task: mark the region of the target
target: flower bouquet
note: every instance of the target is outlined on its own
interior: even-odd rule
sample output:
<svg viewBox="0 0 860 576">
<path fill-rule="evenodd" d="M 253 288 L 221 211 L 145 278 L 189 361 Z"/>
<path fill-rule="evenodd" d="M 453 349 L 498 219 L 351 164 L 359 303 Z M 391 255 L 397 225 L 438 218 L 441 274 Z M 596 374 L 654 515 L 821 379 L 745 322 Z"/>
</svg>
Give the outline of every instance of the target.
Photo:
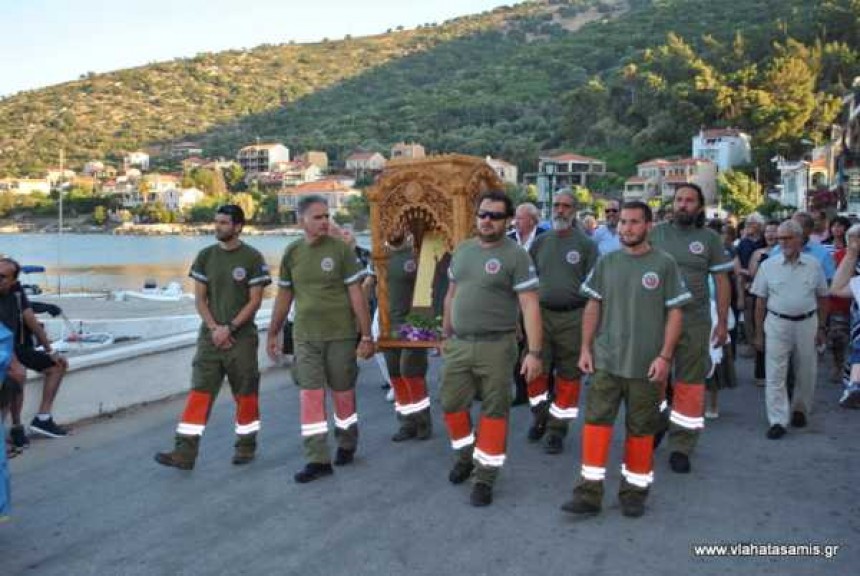
<svg viewBox="0 0 860 576">
<path fill-rule="evenodd" d="M 397 339 L 413 342 L 433 342 L 441 339 L 441 317 L 428 317 L 417 314 L 410 314 L 405 318 L 405 322 L 401 324 L 396 333 Z"/>
</svg>

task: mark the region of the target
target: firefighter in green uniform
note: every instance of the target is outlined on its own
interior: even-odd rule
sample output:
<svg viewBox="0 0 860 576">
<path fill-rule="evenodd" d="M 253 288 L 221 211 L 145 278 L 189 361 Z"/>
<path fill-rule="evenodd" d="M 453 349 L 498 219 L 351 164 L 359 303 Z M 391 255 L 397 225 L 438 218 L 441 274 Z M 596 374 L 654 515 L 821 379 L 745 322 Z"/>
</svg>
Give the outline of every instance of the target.
<svg viewBox="0 0 860 576">
<path fill-rule="evenodd" d="M 689 473 L 691 468 L 689 458 L 696 445 L 700 432 L 704 426 L 704 409 L 705 379 L 709 370 L 711 342 L 718 348 L 724 345 L 727 339 L 727 319 L 731 295 L 728 274 L 733 268 L 733 262 L 725 255 L 719 235 L 704 226 L 705 218 L 705 198 L 700 186 L 687 182 L 676 189 L 673 202 L 673 221 L 654 226 L 650 235 L 652 245 L 670 254 L 678 263 L 686 284 L 693 295 L 693 303 L 685 309 L 684 324 L 675 359 L 671 392 L 671 407 L 669 415 L 669 432 L 670 468 L 677 473 Z M 711 273 L 715 278 L 717 310 L 717 321 L 715 326 L 711 323 L 708 277 Z"/>
<path fill-rule="evenodd" d="M 582 342 L 579 366 L 584 373 L 595 373 L 587 395 L 582 441 L 581 475 L 572 500 L 561 507 L 564 511 L 576 514 L 594 514 L 601 510 L 605 475 L 614 422 L 623 399 L 625 405 L 626 435 L 619 498 L 624 516 L 635 517 L 644 514 L 644 505 L 653 476 L 653 436 L 658 424 L 658 407 L 662 385 L 669 373 L 673 353 L 681 331 L 683 306 L 690 302 L 691 295 L 684 285 L 677 264 L 666 253 L 650 247 L 647 238 L 652 218 L 651 208 L 641 202 L 628 202 L 622 209 L 619 230 L 623 249 L 604 255 L 581 287 L 582 293 L 590 298 L 584 312 Z"/>
<path fill-rule="evenodd" d="M 426 380 L 428 362 L 426 349 L 403 349 L 394 348 L 383 351 L 394 394 L 395 410 L 400 422 L 399 430 L 392 437 L 393 442 L 401 442 L 412 439 L 426 440 L 430 438 L 432 431 L 432 424 Z M 394 231 L 387 244 L 387 254 L 388 258 L 387 275 L 390 326 L 395 330 L 403 324 L 410 311 L 417 274 L 417 263 L 414 252 L 414 248 L 403 227 Z M 374 276 L 368 279 L 375 282 Z"/>
<path fill-rule="evenodd" d="M 454 253 L 449 270 L 450 282 L 444 305 L 443 331 L 446 338 L 443 348 L 445 364 L 442 378 L 441 401 L 453 449 L 457 452 L 456 462 L 449 475 L 449 481 L 457 485 L 468 479 L 475 469 L 475 479 L 470 502 L 477 507 L 492 504 L 494 482 L 505 459 L 510 395 L 510 378 L 517 355 L 516 330 L 518 303 L 522 311 L 526 333 L 530 348 L 522 364 L 522 373 L 529 382 L 541 373 L 542 344 L 537 275 L 527 252 L 505 236 L 507 224 L 513 213 L 512 201 L 503 191 L 488 191 L 480 197 L 477 215 L 478 237 L 461 242 Z M 477 392 L 481 395 L 481 417 L 475 433 L 471 426 L 470 405 Z"/>
<path fill-rule="evenodd" d="M 581 373 L 577 365 L 581 338 L 582 312 L 587 300 L 579 292 L 581 283 L 597 261 L 597 246 L 574 224 L 576 202 L 571 192 L 562 192 L 555 195 L 553 206 L 553 230 L 537 237 L 529 250 L 540 280 L 539 296 L 542 322 L 544 371 L 555 368 L 555 390 L 551 403 L 548 391 L 548 376 L 544 373 L 528 383 L 528 395 L 534 418 L 528 437 L 531 441 L 538 441 L 545 432 L 544 451 L 553 455 L 563 451 L 563 440 L 567 433 L 569 424 L 578 414 Z"/>
<path fill-rule="evenodd" d="M 200 439 L 206 426 L 213 403 L 226 376 L 237 404 L 235 423 L 236 439 L 233 463 L 238 465 L 250 462 L 255 457 L 257 432 L 260 428 L 258 399 L 259 371 L 257 358 L 258 338 L 254 317 L 261 304 L 264 287 L 271 282 L 267 265 L 258 251 L 240 241 L 239 236 L 245 221 L 243 210 L 238 205 L 224 205 L 217 210 L 214 221 L 216 237 L 219 243 L 203 249 L 192 264 L 190 275 L 195 281 L 195 304 L 202 321 L 198 337 L 197 350 L 192 366 L 192 388 L 176 431 L 174 451 L 155 454 L 155 459 L 159 464 L 189 470 L 194 467 Z"/>
<path fill-rule="evenodd" d="M 305 237 L 287 246 L 282 259 L 278 292 L 268 332 L 267 349 L 274 360 L 280 352 L 278 338 L 291 304 L 295 300 L 295 318 L 293 332 L 295 347 L 294 380 L 300 388 L 301 430 L 307 463 L 293 478 L 299 483 L 309 482 L 333 473 L 328 445 L 328 419 L 326 413 L 326 388 L 330 389 L 334 406 L 335 436 L 338 444 L 334 464 L 340 466 L 353 462 L 358 440 L 358 416 L 356 408 L 355 387 L 358 371 L 356 356 L 367 358 L 374 354 L 367 304 L 360 285 L 366 271 L 350 247 L 340 239 L 329 236 L 329 213 L 326 198 L 309 194 L 298 201 L 298 215 Z M 360 332 L 360 340 L 356 350 L 356 337 Z"/>
</svg>

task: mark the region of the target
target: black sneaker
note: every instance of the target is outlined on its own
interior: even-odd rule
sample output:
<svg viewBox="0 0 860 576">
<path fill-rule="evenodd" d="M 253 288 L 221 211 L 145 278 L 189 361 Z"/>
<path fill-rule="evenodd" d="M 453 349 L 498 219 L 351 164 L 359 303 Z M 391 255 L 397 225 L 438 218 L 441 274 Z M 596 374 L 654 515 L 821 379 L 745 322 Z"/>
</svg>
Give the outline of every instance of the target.
<svg viewBox="0 0 860 576">
<path fill-rule="evenodd" d="M 676 473 L 685 474 L 690 473 L 691 467 L 689 457 L 685 454 L 678 452 L 672 452 L 670 455 L 669 462 L 671 470 Z"/>
<path fill-rule="evenodd" d="M 460 484 L 466 481 L 470 476 L 475 466 L 472 461 L 466 461 L 458 460 L 449 473 L 449 481 L 453 484 Z"/>
<path fill-rule="evenodd" d="M 476 507 L 482 507 L 489 506 L 493 500 L 493 495 L 492 486 L 484 483 L 478 482 L 473 487 L 470 497 L 471 504 Z"/>
<path fill-rule="evenodd" d="M 551 434 L 546 437 L 543 449 L 546 454 L 558 454 L 562 453 L 564 448 L 563 443 L 562 437 L 556 434 Z"/>
<path fill-rule="evenodd" d="M 406 425 L 402 425 L 398 431 L 398 432 L 393 435 L 391 439 L 392 441 L 397 443 L 406 441 L 417 437 L 417 428 L 413 425 L 414 426 Z"/>
<path fill-rule="evenodd" d="M 67 430 L 57 425 L 54 421 L 52 417 L 44 421 L 34 417 L 30 424 L 30 431 L 52 438 L 59 438 L 67 436 L 68 434 Z"/>
<path fill-rule="evenodd" d="M 25 432 L 23 425 L 18 425 L 10 427 L 9 435 L 13 446 L 18 449 L 23 449 L 29 447 L 30 442 Z"/>
<path fill-rule="evenodd" d="M 351 464 L 354 460 L 355 450 L 350 450 L 342 448 L 337 448 L 336 455 L 333 463 L 336 466 L 342 466 Z"/>
<path fill-rule="evenodd" d="M 334 474 L 331 464 L 325 463 L 308 463 L 305 467 L 294 475 L 295 482 L 300 483 L 308 483 L 326 476 Z"/>
<path fill-rule="evenodd" d="M 769 429 L 766 435 L 768 439 L 779 439 L 786 434 L 786 430 L 783 426 L 778 424 L 773 424 Z"/>
</svg>

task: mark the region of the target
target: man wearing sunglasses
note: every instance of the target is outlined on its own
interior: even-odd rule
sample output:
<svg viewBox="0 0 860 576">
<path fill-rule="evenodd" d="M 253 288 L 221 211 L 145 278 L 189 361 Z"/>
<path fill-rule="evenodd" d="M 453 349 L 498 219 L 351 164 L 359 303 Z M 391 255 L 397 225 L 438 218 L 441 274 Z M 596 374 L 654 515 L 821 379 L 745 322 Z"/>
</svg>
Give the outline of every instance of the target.
<svg viewBox="0 0 860 576">
<path fill-rule="evenodd" d="M 198 454 L 199 442 L 208 421 L 212 406 L 226 376 L 236 403 L 234 455 L 232 461 L 235 465 L 247 464 L 254 459 L 260 425 L 258 399 L 259 381 L 257 328 L 254 319 L 262 301 L 264 287 L 272 281 L 262 254 L 239 239 L 245 220 L 244 211 L 237 205 L 229 204 L 218 207 L 214 219 L 215 236 L 218 242 L 203 249 L 194 260 L 189 274 L 195 282 L 195 306 L 202 320 L 198 336 L 197 349 L 192 366 L 192 388 L 176 431 L 174 451 L 155 454 L 155 461 L 162 465 L 187 470 L 193 469 Z"/>
<path fill-rule="evenodd" d="M 543 347 L 542 361 L 545 371 L 554 368 L 554 392 L 550 398 L 548 376 L 544 373 L 528 383 L 529 400 L 534 418 L 527 438 L 535 443 L 546 433 L 543 450 L 549 454 L 561 453 L 570 422 L 578 416 L 581 372 L 577 365 L 582 329 L 582 315 L 587 299 L 580 294 L 580 286 L 596 262 L 598 255 L 594 242 L 575 225 L 576 203 L 572 192 L 565 191 L 555 194 L 553 206 L 552 230 L 536 239 L 529 252 L 535 264 L 540 281 L 539 297 L 542 321 Z"/>
<path fill-rule="evenodd" d="M 449 270 L 450 282 L 444 305 L 443 332 L 446 338 L 443 348 L 445 364 L 442 378 L 441 401 L 452 446 L 458 457 L 448 477 L 452 484 L 462 484 L 476 471 L 471 500 L 473 506 L 486 506 L 492 503 L 494 483 L 505 460 L 510 394 L 510 375 L 517 356 L 516 329 L 518 309 L 522 311 L 529 349 L 522 365 L 522 371 L 527 381 L 533 381 L 542 371 L 542 338 L 538 294 L 538 279 L 529 254 L 504 234 L 513 212 L 513 204 L 503 191 L 489 191 L 480 196 L 476 219 L 477 237 L 464 241 L 456 248 Z M 480 422 L 474 432 L 469 408 L 477 392 L 482 396 Z"/>
<path fill-rule="evenodd" d="M 619 237 L 618 226 L 620 211 L 620 203 L 616 200 L 611 200 L 604 208 L 606 223 L 600 226 L 596 229 L 592 238 L 596 244 L 600 255 L 621 249 L 620 235 Z"/>
</svg>

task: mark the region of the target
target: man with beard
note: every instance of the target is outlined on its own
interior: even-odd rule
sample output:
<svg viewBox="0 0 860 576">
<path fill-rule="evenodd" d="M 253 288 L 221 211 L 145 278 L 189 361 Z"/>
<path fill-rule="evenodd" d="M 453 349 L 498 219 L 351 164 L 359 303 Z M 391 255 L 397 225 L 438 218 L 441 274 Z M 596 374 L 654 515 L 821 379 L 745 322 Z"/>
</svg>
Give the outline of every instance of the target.
<svg viewBox="0 0 860 576">
<path fill-rule="evenodd" d="M 620 227 L 622 250 L 603 255 L 580 289 L 589 299 L 583 315 L 583 329 L 579 368 L 586 373 L 595 373 L 587 395 L 582 441 L 581 478 L 574 490 L 573 499 L 562 506 L 562 510 L 574 514 L 597 514 L 602 508 L 603 487 L 614 422 L 623 399 L 625 407 L 626 436 L 619 497 L 623 515 L 630 517 L 641 517 L 653 474 L 653 438 L 658 422 L 658 406 L 662 384 L 667 378 L 682 325 L 682 308 L 692 297 L 684 285 L 677 264 L 666 253 L 652 248 L 647 240 L 652 218 L 651 208 L 641 202 L 627 202 L 622 209 Z"/>
<path fill-rule="evenodd" d="M 203 249 L 192 264 L 190 275 L 195 281 L 195 304 L 202 321 L 198 337 L 197 350 L 192 366 L 192 388 L 176 431 L 174 451 L 155 454 L 155 460 L 160 464 L 185 470 L 193 469 L 198 452 L 199 442 L 225 374 L 237 405 L 235 424 L 236 439 L 233 465 L 245 464 L 254 459 L 257 444 L 256 437 L 260 427 L 258 399 L 259 371 L 257 358 L 258 338 L 254 317 L 261 304 L 264 287 L 271 282 L 267 265 L 259 252 L 238 239 L 246 219 L 240 206 L 227 204 L 218 208 L 214 221 L 217 244 Z"/>
<path fill-rule="evenodd" d="M 334 406 L 335 437 L 338 445 L 333 465 L 342 466 L 353 463 L 358 440 L 358 417 L 356 408 L 355 385 L 358 374 L 356 357 L 367 358 L 374 354 L 367 303 L 360 284 L 366 273 L 355 253 L 344 241 L 329 234 L 329 212 L 326 199 L 318 195 L 308 195 L 298 201 L 298 214 L 305 236 L 286 247 L 281 263 L 278 291 L 269 328 L 267 346 L 270 357 L 275 359 L 280 351 L 278 336 L 291 305 L 295 299 L 294 341 L 295 351 L 294 379 L 300 388 L 301 429 L 307 465 L 293 476 L 296 483 L 308 483 L 333 473 L 328 441 L 328 418 L 326 412 L 326 388 L 330 389 Z M 360 332 L 359 341 L 356 349 L 356 337 Z"/>
<path fill-rule="evenodd" d="M 693 302 L 685 309 L 683 330 L 677 348 L 674 367 L 669 431 L 670 467 L 675 473 L 689 473 L 691 469 L 690 456 L 696 445 L 701 430 L 704 426 L 704 406 L 705 380 L 709 367 L 711 345 L 718 348 L 726 344 L 728 333 L 727 323 L 731 292 L 728 274 L 733 268 L 733 263 L 724 252 L 720 237 L 705 226 L 705 200 L 701 188 L 693 183 L 684 183 L 675 190 L 672 222 L 654 226 L 649 240 L 654 247 L 668 252 L 676 261 L 693 296 Z M 713 275 L 716 288 L 717 321 L 712 330 L 708 276 Z"/>
<path fill-rule="evenodd" d="M 516 330 L 518 303 L 521 311 L 530 348 L 521 368 L 527 381 L 533 381 L 541 372 L 542 342 L 538 294 L 538 279 L 528 253 L 505 235 L 506 226 L 514 211 L 510 198 L 503 191 L 488 191 L 479 198 L 477 218 L 478 237 L 464 241 L 456 248 L 449 270 L 450 284 L 445 300 L 443 323 L 445 365 L 442 378 L 441 401 L 453 449 L 457 452 L 456 462 L 449 475 L 449 481 L 454 484 L 464 483 L 477 467 L 470 503 L 475 506 L 486 506 L 492 503 L 494 482 L 505 459 L 510 397 L 509 379 L 516 357 Z M 475 434 L 472 429 L 470 406 L 477 393 L 481 395 L 481 418 Z"/>
<path fill-rule="evenodd" d="M 538 237 L 529 251 L 540 279 L 539 300 L 541 312 L 543 340 L 542 362 L 545 372 L 554 366 L 555 388 L 551 404 L 548 389 L 548 375 L 542 374 L 527 384 L 534 420 L 528 434 L 529 441 L 537 442 L 546 433 L 543 450 L 549 454 L 557 454 L 563 451 L 563 440 L 567 433 L 570 421 L 578 416 L 581 373 L 577 365 L 582 329 L 582 311 L 588 299 L 580 295 L 580 285 L 597 260 L 597 247 L 585 234 L 574 225 L 576 204 L 573 194 L 565 191 L 554 196 L 552 230 Z"/>
</svg>

